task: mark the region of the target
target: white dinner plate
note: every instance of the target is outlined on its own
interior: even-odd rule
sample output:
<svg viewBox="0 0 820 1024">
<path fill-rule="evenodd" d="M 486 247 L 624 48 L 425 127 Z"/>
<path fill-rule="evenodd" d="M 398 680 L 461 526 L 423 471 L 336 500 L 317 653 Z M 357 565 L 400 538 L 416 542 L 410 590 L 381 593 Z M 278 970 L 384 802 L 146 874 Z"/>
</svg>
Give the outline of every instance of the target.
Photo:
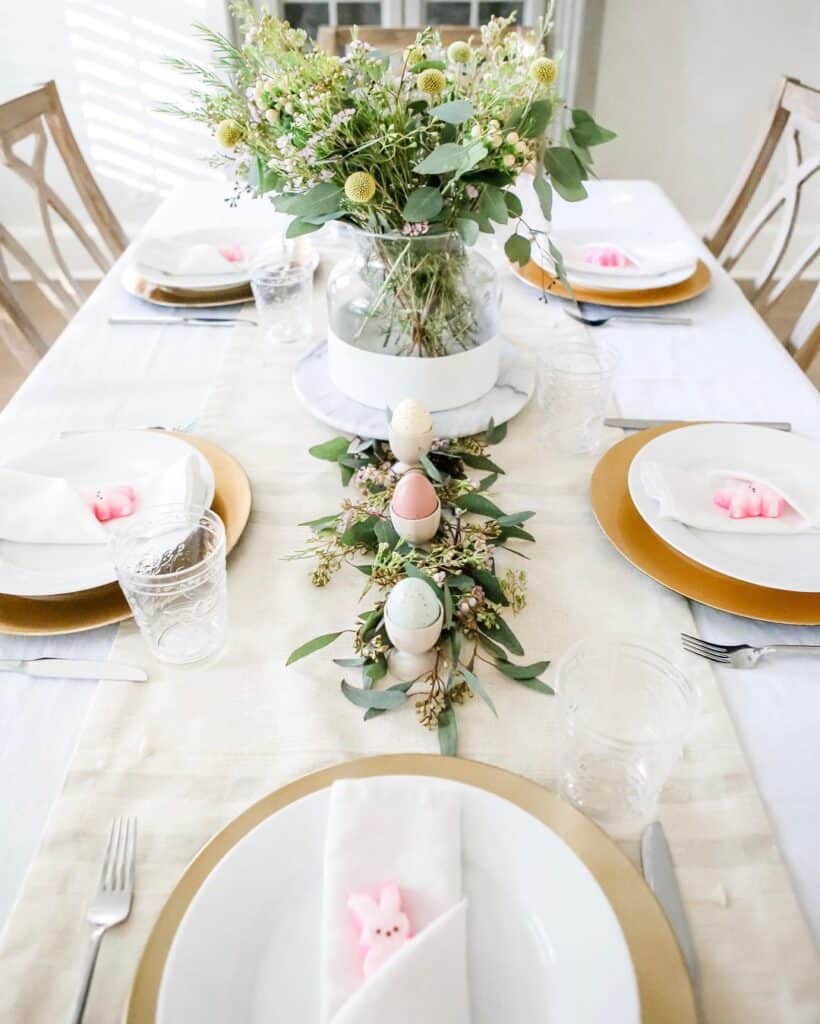
<svg viewBox="0 0 820 1024">
<path fill-rule="evenodd" d="M 817 474 L 820 467 L 820 445 L 797 435 L 767 428 L 733 424 L 700 424 L 670 431 L 657 437 L 644 446 L 633 459 L 628 476 L 629 493 L 641 517 L 658 536 L 676 550 L 700 564 L 730 577 L 761 586 L 790 591 L 820 593 L 820 533 L 779 535 L 767 534 L 743 535 L 697 529 L 674 520 L 661 518 L 657 501 L 649 496 L 642 483 L 641 468 L 646 461 L 662 461 L 671 465 L 696 471 L 750 464 L 750 454 L 761 467 L 760 477 L 765 477 L 765 467 L 784 463 L 804 467 L 807 474 Z"/>
<path fill-rule="evenodd" d="M 240 286 L 248 283 L 250 278 L 249 266 L 267 246 L 275 246 L 281 237 L 269 229 L 239 228 L 203 228 L 167 236 L 144 239 L 134 247 L 134 268 L 141 279 L 162 288 L 204 292 Z M 217 247 L 237 243 L 243 247 L 246 258 L 240 270 L 230 268 L 228 263 L 225 273 L 180 275 L 164 272 L 144 259 L 149 246 L 158 241 L 171 243 L 180 247 L 205 244 Z M 294 240 L 282 240 L 293 257 L 315 269 L 319 261 L 318 252 L 309 240 L 301 238 Z"/>
<path fill-rule="evenodd" d="M 597 882 L 568 846 L 548 828 L 515 805 L 478 788 L 439 779 L 441 786 L 457 787 L 462 801 L 463 892 L 468 899 L 468 956 L 473 1024 L 532 1024 L 536 1021 L 581 1024 L 638 1024 L 641 1014 L 635 973 L 619 923 Z M 311 1024 L 320 1020 L 320 943 L 323 855 L 330 791 L 326 788 L 289 805 L 262 822 L 235 846 L 204 881 L 175 934 L 160 985 L 157 1024 L 294 1023 Z"/>
<path fill-rule="evenodd" d="M 140 430 L 97 432 L 67 436 L 7 460 L 2 464 L 8 468 L 63 478 L 77 489 L 115 483 L 129 484 L 161 472 L 189 453 L 195 452 L 198 468 L 196 503 L 211 506 L 215 485 L 213 471 L 205 458 L 185 442 L 168 434 Z M 116 575 L 106 544 L 26 544 L 0 540 L 0 594 L 28 597 L 46 597 L 90 589 L 115 581 Z M 106 531 L 115 530 L 122 519 L 103 524 Z M 137 510 L 126 522 L 134 523 L 143 510 Z"/>
</svg>

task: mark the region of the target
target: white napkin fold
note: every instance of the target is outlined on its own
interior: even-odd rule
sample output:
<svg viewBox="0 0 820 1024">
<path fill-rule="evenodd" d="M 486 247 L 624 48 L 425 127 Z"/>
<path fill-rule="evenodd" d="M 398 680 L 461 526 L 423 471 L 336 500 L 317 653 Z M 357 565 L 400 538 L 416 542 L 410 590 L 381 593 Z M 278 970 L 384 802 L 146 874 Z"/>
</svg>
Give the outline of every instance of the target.
<svg viewBox="0 0 820 1024">
<path fill-rule="evenodd" d="M 635 238 L 613 238 L 592 242 L 587 241 L 581 242 L 568 238 L 564 239 L 557 232 L 553 240 L 561 252 L 568 271 L 588 275 L 599 274 L 609 276 L 615 275 L 627 277 L 668 273 L 696 264 L 697 255 L 692 245 L 685 240 L 652 241 Z M 601 266 L 586 259 L 589 248 L 613 248 L 621 251 L 634 263 L 634 267 Z"/>
<path fill-rule="evenodd" d="M 810 471 L 784 465 L 776 468 L 757 466 L 752 462 L 731 469 L 702 467 L 695 470 L 648 460 L 641 465 L 641 480 L 647 495 L 658 501 L 661 518 L 677 520 L 697 529 L 740 534 L 785 534 L 820 531 L 820 477 Z M 728 480 L 751 480 L 767 486 L 784 498 L 789 506 L 778 518 L 763 517 L 731 518 L 726 510 L 716 506 L 713 499 L 716 492 Z"/>
<path fill-rule="evenodd" d="M 211 243 L 188 244 L 171 239 L 156 239 L 144 240 L 137 252 L 137 261 L 144 266 L 172 276 L 206 276 L 247 273 L 250 254 L 247 246 L 238 239 L 219 244 Z M 225 250 L 242 258 L 232 260 L 227 258 L 221 250 L 227 245 L 231 247 Z"/>
<path fill-rule="evenodd" d="M 419 777 L 382 777 L 336 782 L 332 788 L 326 838 L 322 922 L 322 1021 L 326 1024 L 411 1024 L 469 1024 L 469 997 L 466 966 L 466 901 L 462 900 L 461 875 L 460 805 L 457 793 L 443 781 Z M 409 918 L 414 936 L 368 978 L 364 978 L 358 932 L 347 902 L 353 892 L 377 892 L 382 885 L 395 881 L 401 892 L 403 910 Z"/>
<path fill-rule="evenodd" d="M 133 480 L 123 479 L 89 482 L 89 486 L 105 486 L 111 484 L 131 484 L 137 493 L 136 509 L 132 516 L 110 521 L 105 525 L 99 522 L 78 491 L 65 479 L 0 467 L 0 540 L 23 543 L 74 544 L 106 544 L 109 531 L 122 524 L 131 522 L 135 516 L 155 505 L 172 503 L 203 504 L 209 495 L 207 481 L 203 480 L 197 455 L 192 452 L 182 456 L 159 472 Z"/>
</svg>

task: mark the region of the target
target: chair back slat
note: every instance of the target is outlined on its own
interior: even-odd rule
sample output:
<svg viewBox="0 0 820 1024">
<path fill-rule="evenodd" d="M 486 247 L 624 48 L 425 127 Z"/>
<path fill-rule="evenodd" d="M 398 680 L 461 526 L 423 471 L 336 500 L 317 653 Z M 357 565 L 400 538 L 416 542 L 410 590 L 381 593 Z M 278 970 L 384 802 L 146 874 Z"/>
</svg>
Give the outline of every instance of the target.
<svg viewBox="0 0 820 1024">
<path fill-rule="evenodd" d="M 804 154 L 804 142 L 820 143 L 820 91 L 791 78 L 783 77 L 765 129 L 735 185 L 730 191 L 711 228 L 704 238 L 705 244 L 727 269 L 731 270 L 767 225 L 777 219 L 773 238 L 753 283 L 751 300 L 764 318 L 809 268 L 820 251 L 820 239 L 815 239 L 784 271 L 783 266 L 798 221 L 802 191 L 807 182 L 820 170 L 820 150 L 815 144 L 809 154 Z M 820 346 L 820 304 L 812 299 L 793 326 L 787 343 L 801 366 L 807 366 Z M 785 172 L 772 192 L 753 215 L 748 210 L 779 146 L 785 149 Z"/>
<path fill-rule="evenodd" d="M 126 247 L 128 240 L 83 157 L 66 117 L 54 81 L 31 92 L 0 105 L 0 162 L 30 189 L 36 202 L 45 239 L 55 266 L 56 277 L 51 277 L 7 227 L 0 225 L 0 256 L 3 249 L 27 272 L 43 298 L 67 320 L 78 310 L 85 296 L 70 267 L 55 230 L 55 217 L 67 228 L 102 272 L 108 270 Z M 75 213 L 47 181 L 45 165 L 51 143 L 66 169 L 87 214 L 107 250 L 103 250 Z M 46 350 L 45 338 L 16 299 L 5 260 L 0 260 L 0 306 L 38 354 Z M 33 139 L 33 153 L 28 159 L 16 151 L 16 146 Z"/>
</svg>

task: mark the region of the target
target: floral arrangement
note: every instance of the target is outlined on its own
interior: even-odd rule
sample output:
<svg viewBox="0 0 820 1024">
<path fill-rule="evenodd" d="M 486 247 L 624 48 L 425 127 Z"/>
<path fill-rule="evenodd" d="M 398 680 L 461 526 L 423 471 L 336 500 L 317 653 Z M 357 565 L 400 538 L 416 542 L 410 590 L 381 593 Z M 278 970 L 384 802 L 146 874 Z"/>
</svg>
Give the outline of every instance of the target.
<svg viewBox="0 0 820 1024">
<path fill-rule="evenodd" d="M 338 512 L 304 523 L 314 534 L 306 547 L 289 557 L 314 559 L 311 580 L 316 587 L 324 587 L 343 566 L 350 565 L 366 577 L 362 598 L 377 592 L 372 607 L 358 614 L 353 627 L 318 636 L 296 649 L 288 658 L 288 665 L 329 645 L 346 633 L 352 635 L 354 656 L 333 659 L 340 668 L 361 670 L 360 687 L 341 680 L 341 693 L 364 712 L 365 721 L 413 701 L 421 725 L 437 730 L 442 754 L 457 753 L 456 708 L 476 695 L 495 713 L 492 700 L 480 677 L 484 666 L 492 666 L 512 682 L 549 695 L 554 691 L 539 678 L 550 662 L 543 660 L 527 665 L 514 664 L 511 657 L 525 654 L 504 616 L 521 612 L 526 604 L 526 573 L 509 569 L 498 576 L 495 554 L 499 550 L 514 551 L 513 542 L 535 540 L 522 525 L 535 514 L 527 511 L 506 514 L 485 494 L 504 471 L 487 455 L 489 447 L 506 437 L 506 426 L 490 423 L 483 436 L 435 441 L 429 453 L 421 458 L 421 469 L 436 490 L 442 506 L 441 524 L 431 543 L 415 547 L 400 537 L 390 522 L 389 507 L 398 479 L 394 472 L 394 455 L 385 441 L 339 437 L 310 449 L 312 456 L 339 464 L 343 485 L 354 484 L 356 495 L 344 499 Z M 410 575 L 426 581 L 444 608 L 444 620 L 432 670 L 415 680 L 378 687 L 387 675 L 391 645 L 385 626 L 385 602 L 392 587 Z M 480 480 L 469 477 L 468 468 L 485 471 Z"/>
<path fill-rule="evenodd" d="M 532 184 L 545 219 L 550 220 L 553 188 L 568 201 L 582 199 L 592 163 L 591 148 L 615 137 L 582 109 L 571 110 L 567 127 L 554 140 L 549 133 L 563 105 L 554 90 L 559 66 L 544 50 L 552 24 L 550 13 L 531 34 L 515 31 L 514 17 L 494 18 L 475 36 L 443 48 L 437 31 L 428 27 L 393 61 L 356 37 L 343 58 L 319 50 L 304 32 L 242 2 L 233 8 L 242 21 L 243 42 L 239 47 L 203 26 L 196 26 L 215 49 L 216 71 L 180 59 L 171 62 L 177 69 L 200 78 L 205 88 L 193 92 L 194 109 L 165 108 L 209 125 L 222 151 L 215 159 L 234 163 L 239 179 L 257 194 L 272 194 L 277 208 L 293 216 L 288 232 L 290 238 L 317 230 L 330 221 L 340 221 L 394 242 L 379 249 L 380 272 L 392 302 L 378 306 L 385 325 L 398 318 L 414 354 L 434 356 L 480 343 L 458 300 L 459 249 L 451 245 L 432 252 L 395 243 L 439 235 L 450 236 L 460 247 L 474 245 L 480 232 L 493 233 L 493 224 L 513 225 L 504 249 L 510 261 L 528 263 L 533 242 L 543 245 L 563 278 L 560 255 L 545 235 L 526 223 L 522 202 L 511 187 L 525 167 L 533 169 Z"/>
</svg>

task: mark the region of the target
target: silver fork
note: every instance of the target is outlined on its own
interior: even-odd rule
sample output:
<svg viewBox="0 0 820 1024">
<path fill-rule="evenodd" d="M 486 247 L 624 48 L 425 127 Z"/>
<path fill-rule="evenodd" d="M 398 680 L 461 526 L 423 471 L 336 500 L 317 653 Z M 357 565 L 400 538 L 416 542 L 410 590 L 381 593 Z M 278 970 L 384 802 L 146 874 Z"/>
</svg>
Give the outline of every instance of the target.
<svg viewBox="0 0 820 1024">
<path fill-rule="evenodd" d="M 715 644 L 681 632 L 682 643 L 685 650 L 711 661 L 727 665 L 728 667 L 746 669 L 754 668 L 762 657 L 774 654 L 785 653 L 820 654 L 820 645 L 774 644 L 758 647 L 746 644 L 732 645 Z"/>
<path fill-rule="evenodd" d="M 665 315 L 637 314 L 608 314 L 604 315 L 600 313 L 590 314 L 583 311 L 574 312 L 563 306 L 564 313 L 569 317 L 590 327 L 602 326 L 608 323 L 628 323 L 632 325 L 641 323 L 651 325 L 676 326 L 691 326 L 693 321 L 688 317 Z"/>
<path fill-rule="evenodd" d="M 68 1024 L 80 1024 L 83 1017 L 98 954 L 102 939 L 108 929 L 125 921 L 130 914 L 134 888 L 137 818 L 116 818 L 112 824 L 106 848 L 97 891 L 88 909 L 87 919 L 91 930 L 91 939 L 84 967 L 82 982 L 68 1019 Z"/>
</svg>

